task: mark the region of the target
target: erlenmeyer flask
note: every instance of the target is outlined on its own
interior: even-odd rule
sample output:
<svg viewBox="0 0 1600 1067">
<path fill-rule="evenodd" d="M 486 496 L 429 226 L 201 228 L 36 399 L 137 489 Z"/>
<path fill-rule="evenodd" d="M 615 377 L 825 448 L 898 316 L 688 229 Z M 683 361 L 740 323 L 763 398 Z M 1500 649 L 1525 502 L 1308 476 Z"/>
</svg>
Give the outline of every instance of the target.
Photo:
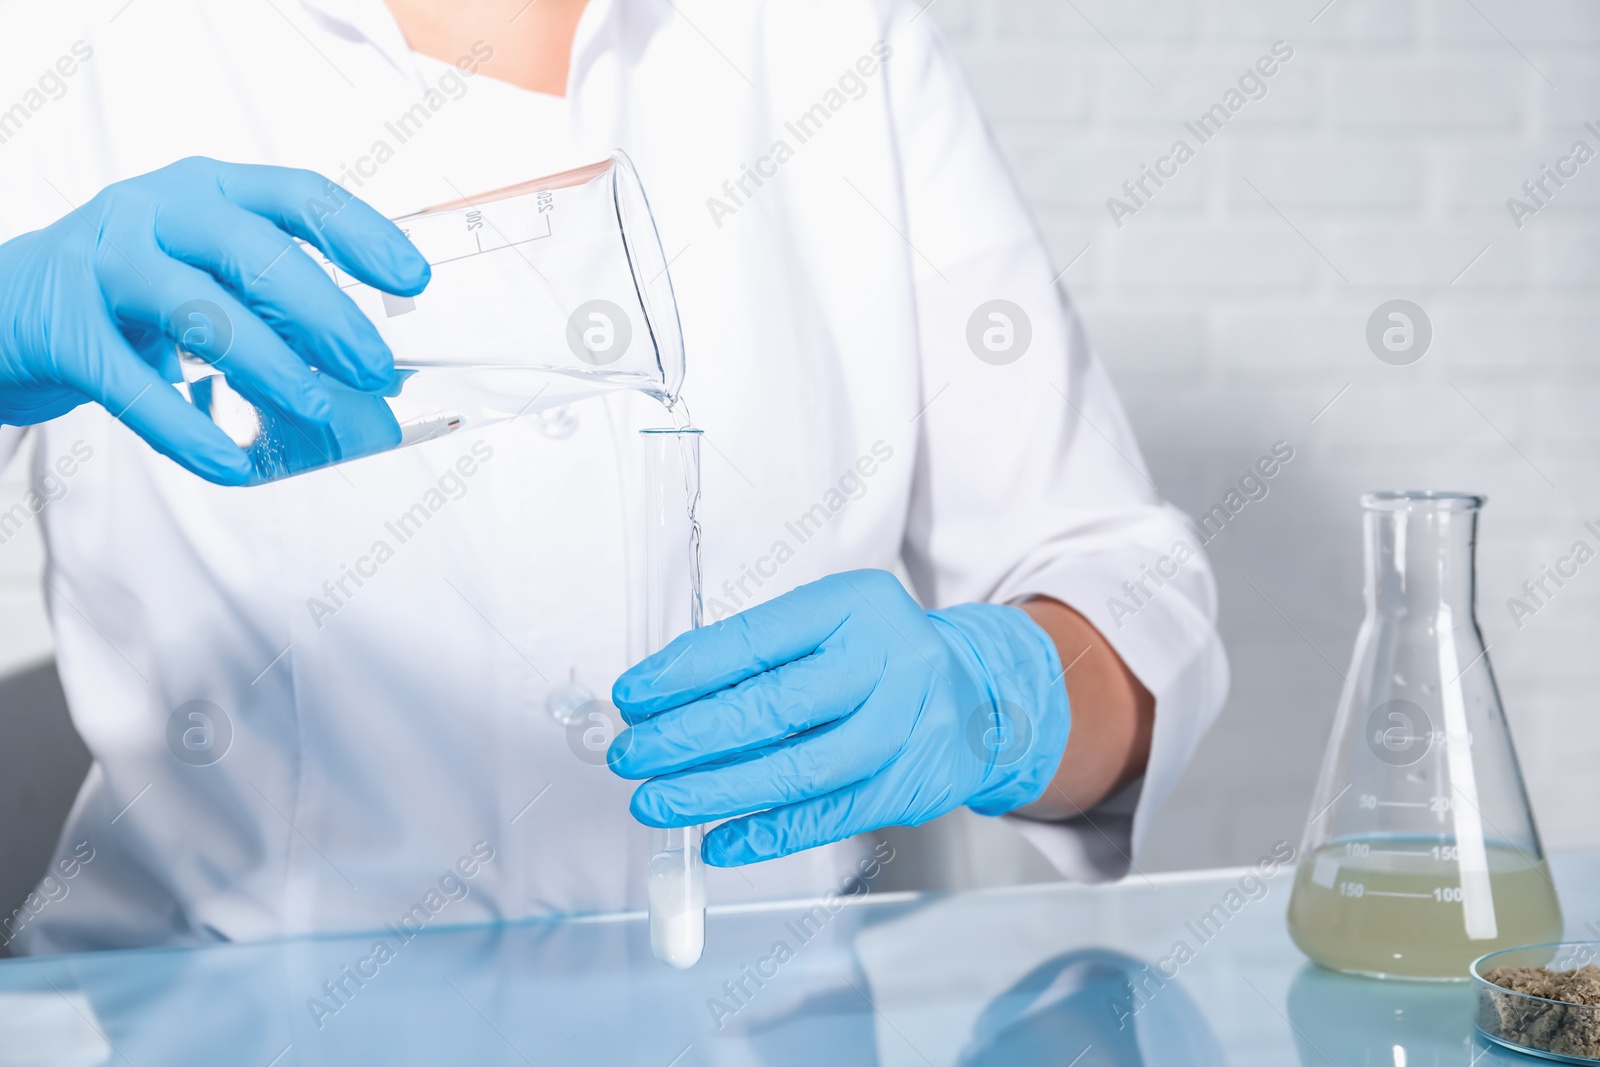
<svg viewBox="0 0 1600 1067">
<path fill-rule="evenodd" d="M 1363 496 L 1367 605 L 1321 771 L 1289 907 L 1289 930 L 1297 945 L 1317 962 L 1338 970 L 1377 976 L 1465 980 L 1471 960 L 1497 948 L 1559 939 L 1562 921 L 1474 609 L 1474 553 L 1480 496 L 1430 492 L 1387 492 Z"/>
</svg>

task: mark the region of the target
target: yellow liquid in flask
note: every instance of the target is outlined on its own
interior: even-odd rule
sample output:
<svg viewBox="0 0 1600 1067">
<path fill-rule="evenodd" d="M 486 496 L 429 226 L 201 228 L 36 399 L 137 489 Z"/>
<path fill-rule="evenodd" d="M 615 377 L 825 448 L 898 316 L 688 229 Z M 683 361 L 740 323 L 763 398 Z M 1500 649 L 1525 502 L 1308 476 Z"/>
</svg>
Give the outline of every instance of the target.
<svg viewBox="0 0 1600 1067">
<path fill-rule="evenodd" d="M 1508 947 L 1559 940 L 1564 926 L 1546 863 L 1504 845 L 1485 845 L 1494 920 L 1492 937 L 1468 938 L 1456 845 L 1430 840 L 1377 838 L 1335 842 L 1317 850 L 1300 863 L 1289 911 L 1289 931 L 1297 946 L 1318 963 L 1336 970 L 1388 977 L 1465 980 L 1471 961 L 1486 953 Z"/>
</svg>

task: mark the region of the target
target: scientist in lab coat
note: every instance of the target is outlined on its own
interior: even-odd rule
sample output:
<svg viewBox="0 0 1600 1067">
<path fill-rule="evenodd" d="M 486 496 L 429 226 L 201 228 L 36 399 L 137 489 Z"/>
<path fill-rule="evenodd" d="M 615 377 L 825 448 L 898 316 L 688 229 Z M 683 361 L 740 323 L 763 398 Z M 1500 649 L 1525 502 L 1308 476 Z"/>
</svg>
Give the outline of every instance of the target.
<svg viewBox="0 0 1600 1067">
<path fill-rule="evenodd" d="M 38 493 L 0 505 L 0 522 L 39 524 L 59 667 L 74 722 L 94 758 L 51 867 L 55 890 L 4 927 L 14 950 L 36 953 L 374 928 L 408 914 L 441 924 L 641 907 L 649 825 L 728 820 L 706 838 L 713 901 L 825 892 L 858 867 L 860 832 L 923 821 L 958 807 L 1009 818 L 1070 878 L 1118 877 L 1223 699 L 1227 683 L 1207 562 L 1152 487 L 1131 432 L 945 44 L 910 0 L 788 2 L 309 0 L 272 5 L 144 0 L 117 11 L 81 3 L 0 6 L 0 463 L 30 435 Z M 400 295 L 423 288 L 429 268 L 385 218 L 593 161 L 620 147 L 632 155 L 650 195 L 680 304 L 693 415 L 706 434 L 703 516 L 708 627 L 627 671 L 627 544 L 636 430 L 663 418 L 644 397 L 616 396 L 249 489 L 241 453 L 173 388 L 177 311 L 198 299 L 230 311 L 229 380 L 311 425 L 328 419 L 328 393 L 308 367 L 360 390 L 382 386 L 390 357 L 374 330 L 289 241 L 304 236 L 356 275 Z M 610 698 L 621 713 L 608 750 L 587 730 Z M 386 525 L 421 502 L 429 519 L 402 541 Z M 344 206 L 327 217 L 305 207 L 326 194 Z"/>
</svg>

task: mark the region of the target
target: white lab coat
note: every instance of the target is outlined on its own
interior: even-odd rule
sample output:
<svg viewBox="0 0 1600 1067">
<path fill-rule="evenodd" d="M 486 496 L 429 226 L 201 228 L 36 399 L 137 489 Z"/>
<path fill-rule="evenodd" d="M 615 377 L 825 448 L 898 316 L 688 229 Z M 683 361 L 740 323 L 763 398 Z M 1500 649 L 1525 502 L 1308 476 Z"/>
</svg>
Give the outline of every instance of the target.
<svg viewBox="0 0 1600 1067">
<path fill-rule="evenodd" d="M 1158 499 L 1106 375 L 1051 280 L 1055 273 L 933 22 L 904 0 L 591 0 L 577 35 L 566 102 L 480 78 L 461 78 L 412 55 L 380 0 L 288 0 L 273 4 L 121 0 L 103 5 L 6 3 L 0 35 L 1 108 L 17 99 L 26 111 L 0 147 L 0 237 L 45 225 L 104 186 L 191 154 L 313 168 L 338 178 L 390 216 L 628 150 L 644 179 L 672 267 L 689 359 L 686 395 L 705 434 L 705 571 L 712 618 L 844 568 L 903 566 L 927 605 L 1053 595 L 1092 619 L 1157 699 L 1155 747 L 1131 817 L 1109 810 L 1066 824 L 1017 823 L 1071 877 L 1117 877 L 1224 697 L 1228 672 L 1214 629 L 1214 586 L 1203 556 L 1188 562 L 1129 618 L 1110 604 L 1182 539 L 1181 517 Z M 645 835 L 626 813 L 631 786 L 579 757 L 546 705 L 560 685 L 603 695 L 624 665 L 635 429 L 663 419 L 644 398 L 613 397 L 268 485 L 227 490 L 190 477 L 92 405 L 37 428 L 37 470 L 84 451 L 36 516 L 48 545 L 47 592 L 65 693 L 94 763 L 59 847 L 63 859 L 85 841 L 94 855 L 16 941 L 31 952 L 379 927 L 422 903 L 438 924 L 642 906 Z M 817 892 L 850 872 L 846 846 L 714 876 L 712 900 Z M 967 339 L 973 311 L 998 297 L 1024 308 L 1033 336 L 1024 357 L 1004 366 L 977 359 Z M 219 707 L 233 736 L 221 760 L 199 767 L 174 757 L 168 720 L 192 700 Z M 423 499 L 442 503 L 422 531 L 399 545 L 384 524 Z M 435 892 L 444 874 L 486 849 L 461 900 Z M 338 581 L 382 540 L 394 553 L 360 584 Z M 423 101 L 422 132 L 399 143 L 389 123 Z M 81 40 L 93 53 L 54 80 L 45 76 Z M 803 539 L 792 522 L 821 503 L 828 520 Z M 441 483 L 454 463 L 477 450 L 474 476 Z M 313 609 L 330 584 L 344 592 L 333 616 Z M 0 463 L 21 435 L 0 429 Z"/>
</svg>

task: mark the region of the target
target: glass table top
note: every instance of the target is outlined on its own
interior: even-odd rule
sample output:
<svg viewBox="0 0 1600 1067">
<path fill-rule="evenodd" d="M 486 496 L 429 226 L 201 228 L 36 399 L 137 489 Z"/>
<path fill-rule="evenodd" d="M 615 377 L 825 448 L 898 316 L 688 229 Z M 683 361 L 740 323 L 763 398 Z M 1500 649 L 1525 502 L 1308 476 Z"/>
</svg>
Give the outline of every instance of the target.
<svg viewBox="0 0 1600 1067">
<path fill-rule="evenodd" d="M 650 956 L 646 922 L 638 915 L 355 935 L 0 961 L 0 1067 L 118 1064 L 134 1067 L 444 1064 L 694 1067 L 701 1065 L 1055 1065 L 1084 1067 L 1191 1064 L 1420 1066 L 1533 1062 L 1474 1035 L 1470 985 L 1387 982 L 1339 975 L 1311 966 L 1289 941 L 1284 919 L 1293 869 L 1241 884 L 1243 870 L 1134 877 L 1106 887 L 1053 885 L 942 895 L 885 894 L 712 910 L 705 957 L 690 971 L 669 971 Z M 1551 857 L 1571 938 L 1595 938 L 1600 912 L 1600 850 Z"/>
</svg>

